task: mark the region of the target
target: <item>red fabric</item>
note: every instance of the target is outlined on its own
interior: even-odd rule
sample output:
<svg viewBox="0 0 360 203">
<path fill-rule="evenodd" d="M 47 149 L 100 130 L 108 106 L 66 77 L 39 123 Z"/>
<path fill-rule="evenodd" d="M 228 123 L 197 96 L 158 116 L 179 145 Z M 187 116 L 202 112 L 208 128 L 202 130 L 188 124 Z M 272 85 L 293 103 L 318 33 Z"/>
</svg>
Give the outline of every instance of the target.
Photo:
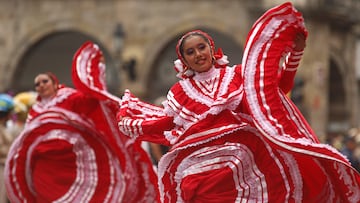
<svg viewBox="0 0 360 203">
<path fill-rule="evenodd" d="M 240 194 L 241 200 L 248 201 L 250 200 L 258 202 L 289 202 L 284 200 L 285 194 L 284 182 L 288 180 L 283 178 L 275 159 L 271 157 L 267 150 L 267 144 L 259 137 L 250 132 L 242 131 L 224 136 L 223 138 L 214 140 L 205 144 L 187 148 L 184 150 L 176 150 L 168 154 L 173 160 L 167 171 L 161 180 L 164 185 L 164 202 L 176 202 L 176 182 L 168 180 L 174 178 L 169 174 L 176 174 L 182 177 L 180 186 L 181 190 L 181 196 L 185 202 L 235 202 L 238 192 L 235 187 L 241 187 L 238 189 L 244 191 Z M 237 146 L 231 153 L 231 163 L 225 161 L 221 164 L 223 167 L 219 169 L 213 169 L 191 175 L 184 173 L 188 168 L 185 168 L 179 171 L 179 165 L 187 161 L 191 160 L 195 162 L 195 160 L 204 161 L 205 157 L 194 157 L 190 159 L 192 153 L 196 153 L 203 148 L 219 147 L 223 147 L 226 142 L 232 147 Z M 261 196 L 261 192 L 256 193 L 257 195 L 250 195 L 248 190 L 254 189 L 251 185 L 255 183 L 250 181 L 254 181 L 260 177 L 246 177 L 247 173 L 255 175 L 254 173 L 250 172 L 255 165 L 261 166 L 260 170 L 267 185 L 256 184 L 259 190 L 267 190 L 269 197 Z M 248 165 L 247 160 L 238 159 L 243 156 L 242 153 L 244 148 L 248 148 L 254 155 L 254 165 Z M 238 176 L 231 169 L 234 165 L 241 175 L 239 179 L 244 179 L 240 186 L 234 182 L 234 176 Z M 220 152 L 213 158 L 220 159 L 226 157 Z M 242 144 L 231 145 L 228 143 L 240 143 Z M 170 195 L 170 200 L 166 197 Z M 188 167 L 193 166 L 189 163 Z"/>
<path fill-rule="evenodd" d="M 278 73 L 278 65 L 285 53 L 290 52 L 296 33 L 300 32 L 307 36 L 307 32 L 304 26 L 304 23 L 300 13 L 292 7 L 291 3 L 285 3 L 266 12 L 254 25 L 249 34 L 245 50 L 246 54 L 243 59 L 244 75 L 244 85 L 246 105 L 254 119 L 255 124 L 269 141 L 273 147 L 279 150 L 290 152 L 296 159 L 304 186 L 304 199 L 316 202 L 325 202 L 323 201 L 335 202 L 339 201 L 344 202 L 360 201 L 359 194 L 353 192 L 353 190 L 359 190 L 360 178 L 359 174 L 351 167 L 349 163 L 340 153 L 328 146 L 321 145 L 318 139 L 308 124 L 294 104 L 285 96 L 284 92 L 279 90 L 279 81 L 275 79 Z M 328 185 L 332 185 L 335 189 L 336 193 L 332 194 L 324 190 Z M 348 179 L 335 178 L 333 177 L 348 176 L 353 177 Z M 342 172 L 338 171 L 338 168 L 342 168 Z"/>
<path fill-rule="evenodd" d="M 103 60 L 102 62 L 103 56 L 102 52 L 99 47 L 99 46 L 89 41 L 83 44 L 76 52 L 73 59 L 72 64 L 73 65 L 72 72 L 72 79 L 75 87 L 86 94 L 89 94 L 101 100 L 117 99 L 106 91 L 105 68 Z"/>
<path fill-rule="evenodd" d="M 34 188 L 38 195 L 36 198 L 36 202 L 48 202 L 53 201 L 59 198 L 68 191 L 75 178 L 76 171 L 75 160 L 76 157 L 72 150 L 72 145 L 67 142 L 59 140 L 53 140 L 45 142 L 41 145 L 36 147 L 32 155 L 33 159 L 31 160 L 32 170 L 32 177 L 36 177 L 33 182 Z"/>
<path fill-rule="evenodd" d="M 233 178 L 229 168 L 219 169 L 188 176 L 183 179 L 180 187 L 182 191 L 182 197 L 185 202 L 190 202 L 199 203 L 206 202 L 210 203 L 214 202 L 234 202 L 236 193 L 235 186 L 232 181 Z"/>
<path fill-rule="evenodd" d="M 247 53 L 243 61 L 243 66 L 245 71 L 244 82 L 245 92 L 249 101 L 249 108 L 252 112 L 255 109 L 251 106 L 260 107 L 260 112 L 269 112 L 266 107 L 271 108 L 271 114 L 263 114 L 267 119 L 271 126 L 279 126 L 278 123 L 282 126 L 270 129 L 263 127 L 263 130 L 269 134 L 288 134 L 299 138 L 308 136 L 308 133 L 304 134 L 297 130 L 299 127 L 289 116 L 285 108 L 281 97 L 278 96 L 279 88 L 279 81 L 273 79 L 277 77 L 279 67 L 277 65 L 286 51 L 289 51 L 293 44 L 294 39 L 296 32 L 302 32 L 306 37 L 307 33 L 303 25 L 303 20 L 300 13 L 293 9 L 291 4 L 288 3 L 271 9 L 266 13 L 254 24 L 253 29 L 248 36 L 247 43 L 245 49 Z M 266 122 L 261 122 L 259 116 L 255 116 L 255 122 L 258 122 L 259 126 L 263 126 Z M 277 16 L 279 24 L 274 27 L 270 22 L 274 21 Z M 310 127 L 302 120 L 307 127 L 306 131 L 308 131 L 312 134 Z M 312 136 L 312 140 L 317 140 L 316 136 Z M 293 108 L 297 108 L 289 102 Z M 280 38 L 275 36 L 280 34 Z M 258 93 L 255 96 L 254 92 Z M 257 31 L 255 34 L 253 30 Z M 269 119 L 273 117 L 276 119 Z M 260 28 L 258 30 L 254 28 Z"/>
</svg>

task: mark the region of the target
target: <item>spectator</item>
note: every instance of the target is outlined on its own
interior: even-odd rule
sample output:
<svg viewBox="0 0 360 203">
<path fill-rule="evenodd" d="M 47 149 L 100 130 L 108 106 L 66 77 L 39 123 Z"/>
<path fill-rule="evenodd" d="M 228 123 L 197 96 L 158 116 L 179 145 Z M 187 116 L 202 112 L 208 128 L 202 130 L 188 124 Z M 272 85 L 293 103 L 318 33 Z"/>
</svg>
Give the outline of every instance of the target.
<svg viewBox="0 0 360 203">
<path fill-rule="evenodd" d="M 13 140 L 13 137 L 9 131 L 7 127 L 7 123 L 10 118 L 14 105 L 13 100 L 13 98 L 7 94 L 2 93 L 4 94 L 0 94 L 0 203 L 6 203 L 7 201 L 7 197 L 5 188 L 4 175 L 5 161 L 7 157 L 8 152 Z"/>
</svg>

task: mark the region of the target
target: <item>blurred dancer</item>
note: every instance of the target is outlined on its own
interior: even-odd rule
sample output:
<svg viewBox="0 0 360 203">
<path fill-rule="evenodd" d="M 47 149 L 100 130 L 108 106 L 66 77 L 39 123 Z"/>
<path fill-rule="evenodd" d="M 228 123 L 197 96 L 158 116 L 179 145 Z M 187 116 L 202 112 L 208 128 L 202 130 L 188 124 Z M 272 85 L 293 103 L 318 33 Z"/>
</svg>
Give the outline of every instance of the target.
<svg viewBox="0 0 360 203">
<path fill-rule="evenodd" d="M 135 203 L 142 202 L 159 202 L 157 180 L 150 159 L 137 142 L 122 135 L 117 127 L 116 118 L 119 102 L 117 98 L 106 91 L 105 80 L 105 67 L 102 53 L 97 45 L 87 41 L 76 53 L 73 60 L 73 71 L 72 78 L 76 89 L 61 85 L 55 75 L 49 72 L 38 74 L 34 80 L 34 86 L 38 95 L 37 101 L 31 108 L 27 122 L 23 132 L 16 140 L 12 146 L 7 160 L 5 177 L 8 195 L 12 202 L 99 202 L 131 202 Z"/>
</svg>

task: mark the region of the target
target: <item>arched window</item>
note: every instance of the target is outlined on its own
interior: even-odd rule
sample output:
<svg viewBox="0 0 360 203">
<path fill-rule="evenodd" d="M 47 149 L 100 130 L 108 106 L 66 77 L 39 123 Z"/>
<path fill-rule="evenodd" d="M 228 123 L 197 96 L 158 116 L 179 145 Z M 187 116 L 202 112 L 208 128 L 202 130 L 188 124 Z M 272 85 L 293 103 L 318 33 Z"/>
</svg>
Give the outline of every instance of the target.
<svg viewBox="0 0 360 203">
<path fill-rule="evenodd" d="M 330 67 L 328 84 L 329 90 L 328 99 L 329 103 L 328 118 L 329 119 L 328 124 L 328 129 L 330 133 L 341 133 L 346 132 L 349 127 L 348 125 L 349 121 L 349 113 L 346 107 L 346 94 L 343 77 L 337 65 L 334 60 L 330 60 Z"/>
<path fill-rule="evenodd" d="M 103 52 L 106 62 L 107 69 L 106 70 L 106 77 L 108 89 L 112 94 L 117 94 L 119 89 L 119 78 L 118 71 L 115 67 L 112 59 L 105 49 L 93 38 L 84 34 L 77 32 L 70 31 L 68 32 L 60 32 L 51 34 L 43 38 L 36 43 L 29 47 L 17 66 L 15 73 L 12 80 L 11 89 L 16 92 L 33 90 L 33 82 L 34 78 L 38 73 L 50 71 L 57 75 L 61 83 L 71 87 L 73 86 L 71 76 L 72 59 L 77 49 L 85 42 L 89 40 L 98 44 Z"/>
</svg>

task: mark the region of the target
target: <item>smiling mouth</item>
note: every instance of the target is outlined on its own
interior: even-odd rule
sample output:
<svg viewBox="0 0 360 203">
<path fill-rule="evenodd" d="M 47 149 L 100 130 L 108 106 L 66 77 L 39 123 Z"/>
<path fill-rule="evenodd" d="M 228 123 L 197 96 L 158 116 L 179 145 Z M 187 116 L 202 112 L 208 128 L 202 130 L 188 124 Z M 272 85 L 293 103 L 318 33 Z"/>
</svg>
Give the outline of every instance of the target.
<svg viewBox="0 0 360 203">
<path fill-rule="evenodd" d="M 206 59 L 200 59 L 196 61 L 196 64 L 204 64 L 206 61 Z"/>
</svg>

